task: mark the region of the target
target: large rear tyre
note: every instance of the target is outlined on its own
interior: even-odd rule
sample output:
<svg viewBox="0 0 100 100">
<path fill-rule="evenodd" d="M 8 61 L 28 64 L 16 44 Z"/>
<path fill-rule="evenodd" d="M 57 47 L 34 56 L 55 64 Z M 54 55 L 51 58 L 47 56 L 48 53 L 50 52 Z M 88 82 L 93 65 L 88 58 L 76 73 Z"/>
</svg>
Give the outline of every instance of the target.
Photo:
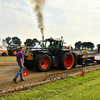
<svg viewBox="0 0 100 100">
<path fill-rule="evenodd" d="M 61 69 L 67 70 L 72 68 L 74 64 L 74 57 L 72 53 L 68 52 L 66 53 L 64 53 L 59 62 L 59 66 L 57 66 Z"/>
<path fill-rule="evenodd" d="M 45 54 L 39 54 L 36 59 L 35 64 L 36 71 L 37 70 L 41 72 L 44 72 L 49 70 L 51 66 L 51 59 L 49 55 Z"/>
</svg>

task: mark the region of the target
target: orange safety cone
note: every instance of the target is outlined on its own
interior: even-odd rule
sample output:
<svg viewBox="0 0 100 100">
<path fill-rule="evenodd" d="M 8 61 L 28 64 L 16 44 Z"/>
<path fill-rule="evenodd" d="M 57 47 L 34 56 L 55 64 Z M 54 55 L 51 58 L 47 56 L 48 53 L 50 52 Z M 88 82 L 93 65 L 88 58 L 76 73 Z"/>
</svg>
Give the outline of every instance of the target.
<svg viewBox="0 0 100 100">
<path fill-rule="evenodd" d="M 84 74 L 86 70 L 84 67 L 81 75 L 84 76 Z"/>
<path fill-rule="evenodd" d="M 83 70 L 81 75 L 84 76 L 84 72 Z"/>
</svg>

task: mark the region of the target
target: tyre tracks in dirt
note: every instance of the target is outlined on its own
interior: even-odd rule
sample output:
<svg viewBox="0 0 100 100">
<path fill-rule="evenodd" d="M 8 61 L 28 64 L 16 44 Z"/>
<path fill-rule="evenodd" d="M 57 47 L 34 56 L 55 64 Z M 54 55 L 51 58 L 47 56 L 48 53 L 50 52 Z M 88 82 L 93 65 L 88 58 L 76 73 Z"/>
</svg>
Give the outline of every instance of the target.
<svg viewBox="0 0 100 100">
<path fill-rule="evenodd" d="M 100 69 L 100 65 L 84 66 L 86 67 L 75 68 L 70 70 L 60 70 L 56 67 L 52 68 L 47 72 L 37 72 L 36 70 L 32 69 L 28 69 L 29 74 L 30 73 L 25 79 L 24 77 L 25 81 L 20 81 L 20 77 L 18 77 L 17 82 L 18 83 L 14 83 L 13 80 L 13 79 L 19 70 L 19 67 L 16 61 L 14 60 L 9 60 L 11 61 L 7 60 L 9 61 L 0 61 L 0 94 L 1 96 L 4 95 L 11 93 L 13 93 L 17 91 L 25 89 L 31 87 L 44 84 L 49 82 L 53 82 L 53 81 L 69 77 L 77 75 L 80 75 L 83 69 L 84 68 L 86 69 L 86 72 L 89 72 Z"/>
</svg>

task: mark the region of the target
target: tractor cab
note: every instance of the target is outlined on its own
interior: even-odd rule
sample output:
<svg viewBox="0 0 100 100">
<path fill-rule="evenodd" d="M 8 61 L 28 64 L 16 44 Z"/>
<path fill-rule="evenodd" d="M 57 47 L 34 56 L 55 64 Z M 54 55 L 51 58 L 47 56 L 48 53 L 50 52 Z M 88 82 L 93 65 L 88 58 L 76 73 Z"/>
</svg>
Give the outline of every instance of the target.
<svg viewBox="0 0 100 100">
<path fill-rule="evenodd" d="M 61 49 L 63 46 L 63 41 L 59 38 L 55 39 L 51 38 L 50 39 L 46 39 L 45 42 L 45 48 L 50 48 L 57 49 Z"/>
<path fill-rule="evenodd" d="M 59 55 L 61 51 L 63 48 L 63 41 L 59 38 L 54 39 L 52 38 L 48 38 L 50 39 L 46 39 L 45 42 L 45 49 L 48 49 L 50 51 L 51 55 L 55 56 Z"/>
</svg>

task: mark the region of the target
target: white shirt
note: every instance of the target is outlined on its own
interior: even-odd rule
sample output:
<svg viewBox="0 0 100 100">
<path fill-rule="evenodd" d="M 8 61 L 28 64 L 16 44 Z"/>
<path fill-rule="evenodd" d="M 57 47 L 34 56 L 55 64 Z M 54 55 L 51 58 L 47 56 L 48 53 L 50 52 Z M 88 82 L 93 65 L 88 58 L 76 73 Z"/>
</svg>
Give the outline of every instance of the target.
<svg viewBox="0 0 100 100">
<path fill-rule="evenodd" d="M 40 45 L 36 45 L 32 48 L 41 48 L 41 46 Z"/>
</svg>

